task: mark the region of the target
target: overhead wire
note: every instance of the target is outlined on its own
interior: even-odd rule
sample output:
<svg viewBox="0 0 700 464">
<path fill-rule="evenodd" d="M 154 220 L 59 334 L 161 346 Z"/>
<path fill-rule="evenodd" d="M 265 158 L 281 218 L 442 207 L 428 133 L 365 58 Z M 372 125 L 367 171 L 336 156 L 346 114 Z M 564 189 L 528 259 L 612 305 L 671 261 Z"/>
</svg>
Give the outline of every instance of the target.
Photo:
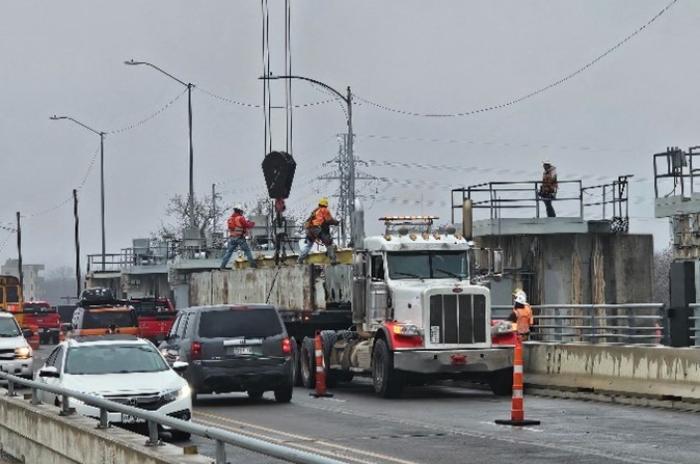
<svg viewBox="0 0 700 464">
<path fill-rule="evenodd" d="M 407 116 L 433 118 L 449 118 L 469 116 L 480 113 L 506 108 L 522 102 L 559 86 L 588 70 L 594 65 L 621 47 L 646 29 L 677 3 L 678 0 L 672 0 L 650 19 L 631 33 L 596 57 L 568 74 L 544 86 L 529 92 L 521 96 L 502 103 L 476 109 L 459 112 L 449 113 L 425 113 L 401 109 L 382 104 L 355 94 L 353 94 L 356 100 L 362 103 L 382 110 Z"/>
<path fill-rule="evenodd" d="M 117 129 L 106 131 L 106 134 L 111 135 L 119 134 L 135 129 L 157 117 L 165 111 L 172 105 L 182 97 L 187 91 L 187 89 L 184 90 L 171 99 L 157 110 L 151 114 L 144 118 L 139 120 Z"/>
</svg>

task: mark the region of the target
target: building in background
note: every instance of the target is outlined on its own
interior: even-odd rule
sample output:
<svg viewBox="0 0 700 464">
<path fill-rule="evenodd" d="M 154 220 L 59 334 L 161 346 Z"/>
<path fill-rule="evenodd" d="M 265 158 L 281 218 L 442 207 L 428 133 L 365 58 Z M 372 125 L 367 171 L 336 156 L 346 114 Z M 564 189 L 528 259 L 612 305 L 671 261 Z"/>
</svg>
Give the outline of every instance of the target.
<svg viewBox="0 0 700 464">
<path fill-rule="evenodd" d="M 23 288 L 24 300 L 29 301 L 35 299 L 39 299 L 41 292 L 41 288 L 43 281 L 43 277 L 38 274 L 46 268 L 43 264 L 23 264 L 22 268 L 24 276 Z M 19 277 L 19 264 L 17 259 L 7 259 L 0 269 L 0 273 L 4 275 L 11 275 Z"/>
</svg>

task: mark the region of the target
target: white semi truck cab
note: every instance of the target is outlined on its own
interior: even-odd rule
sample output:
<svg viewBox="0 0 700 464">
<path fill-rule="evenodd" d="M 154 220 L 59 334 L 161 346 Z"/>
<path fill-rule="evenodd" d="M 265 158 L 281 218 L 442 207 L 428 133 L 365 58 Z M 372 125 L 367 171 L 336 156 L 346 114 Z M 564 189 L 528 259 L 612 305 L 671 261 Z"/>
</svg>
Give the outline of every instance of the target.
<svg viewBox="0 0 700 464">
<path fill-rule="evenodd" d="M 376 393 L 385 397 L 398 397 L 405 385 L 428 383 L 444 379 L 473 379 L 486 381 L 495 393 L 501 395 L 510 394 L 512 383 L 512 349 L 494 348 L 491 339 L 491 305 L 490 292 L 484 282 L 493 272 L 493 264 L 501 261 L 499 252 L 473 249 L 473 245 L 451 226 L 440 233 L 433 229 L 433 222 L 438 218 L 427 216 L 380 217 L 387 229 L 383 235 L 354 238 L 352 302 L 353 329 L 344 331 L 325 331 L 321 333 L 329 381 L 348 380 L 355 374 L 371 375 Z M 302 375 L 308 383 L 313 361 L 309 358 L 310 341 L 305 341 L 302 348 Z M 482 267 L 477 278 L 472 272 L 478 256 L 480 261 L 491 263 L 488 270 Z"/>
</svg>

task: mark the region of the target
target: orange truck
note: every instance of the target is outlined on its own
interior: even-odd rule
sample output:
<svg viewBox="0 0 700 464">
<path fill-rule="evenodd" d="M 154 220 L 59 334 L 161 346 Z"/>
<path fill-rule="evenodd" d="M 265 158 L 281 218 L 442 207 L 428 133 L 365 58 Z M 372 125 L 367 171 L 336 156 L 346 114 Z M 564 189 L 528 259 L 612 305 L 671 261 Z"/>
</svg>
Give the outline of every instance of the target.
<svg viewBox="0 0 700 464">
<path fill-rule="evenodd" d="M 72 317 L 72 321 L 68 326 L 70 336 L 93 336 L 118 333 L 122 334 L 140 336 L 139 324 L 136 312 L 129 302 L 117 299 L 113 295 L 109 289 L 94 288 L 85 290 Z"/>
</svg>

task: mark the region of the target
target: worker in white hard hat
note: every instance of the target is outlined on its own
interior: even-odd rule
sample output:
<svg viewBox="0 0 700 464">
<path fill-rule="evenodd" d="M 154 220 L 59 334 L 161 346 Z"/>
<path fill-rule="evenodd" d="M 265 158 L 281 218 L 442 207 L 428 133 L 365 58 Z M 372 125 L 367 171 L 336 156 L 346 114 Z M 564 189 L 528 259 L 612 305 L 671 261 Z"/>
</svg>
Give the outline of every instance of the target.
<svg viewBox="0 0 700 464">
<path fill-rule="evenodd" d="M 509 317 L 508 320 L 514 323 L 516 332 L 523 340 L 527 340 L 529 337 L 531 327 L 534 323 L 533 313 L 531 308 L 527 301 L 527 294 L 521 289 L 516 289 L 513 293 L 513 311 Z"/>
<path fill-rule="evenodd" d="M 340 224 L 333 217 L 328 208 L 329 203 L 328 198 L 324 197 L 319 200 L 317 209 L 315 208 L 304 225 L 306 232 L 305 242 L 300 251 L 298 263 L 302 264 L 310 252 L 313 245 L 316 241 L 321 242 L 326 248 L 326 253 L 332 264 L 337 264 L 336 251 L 332 236 L 330 232 L 330 226 Z"/>
<path fill-rule="evenodd" d="M 256 225 L 255 223 L 246 219 L 244 215 L 243 205 L 236 204 L 233 209 L 233 213 L 229 218 L 227 223 L 229 232 L 229 238 L 227 248 L 219 269 L 225 269 L 229 261 L 234 252 L 239 248 L 244 252 L 249 263 L 252 268 L 258 267 L 246 239 L 247 231 Z"/>
<path fill-rule="evenodd" d="M 545 205 L 547 217 L 555 217 L 556 215 L 555 211 L 552 205 L 552 202 L 556 197 L 558 189 L 558 182 L 556 169 L 549 160 L 545 160 L 542 162 L 544 171 L 539 190 L 539 196 Z"/>
</svg>

